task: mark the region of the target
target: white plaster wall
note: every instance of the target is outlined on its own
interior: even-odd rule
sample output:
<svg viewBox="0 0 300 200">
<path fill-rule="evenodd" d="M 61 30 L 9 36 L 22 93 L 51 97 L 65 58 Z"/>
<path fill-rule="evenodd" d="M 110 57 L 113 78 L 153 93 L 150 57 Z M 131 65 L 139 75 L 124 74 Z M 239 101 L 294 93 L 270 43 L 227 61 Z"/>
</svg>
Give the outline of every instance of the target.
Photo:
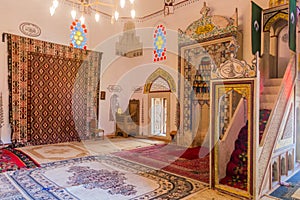
<svg viewBox="0 0 300 200">
<path fill-rule="evenodd" d="M 197 2 L 175 10 L 175 14 L 164 17 L 163 15 L 152 19 L 143 23 L 136 23 L 137 34 L 141 39 L 145 46 L 144 56 L 132 59 L 116 57 L 114 51 L 115 44 L 118 39 L 118 34 L 122 32 L 123 28 L 123 23 L 117 22 L 111 25 L 110 20 L 105 19 L 101 19 L 99 23 L 94 22 L 93 16 L 86 18 L 88 29 L 88 48 L 93 50 L 102 51 L 103 55 L 101 84 L 101 90 L 107 91 L 107 86 L 114 83 L 120 83 L 124 89 L 120 99 L 122 99 L 121 106 L 127 105 L 128 99 L 132 91 L 132 87 L 141 86 L 149 75 L 157 69 L 157 67 L 161 67 L 170 73 L 177 84 L 177 75 L 173 73 L 177 71 L 177 29 L 185 30 L 190 23 L 200 18 L 200 10 L 203 5 L 203 0 Z M 49 8 L 52 4 L 52 0 L 1 0 L 0 9 L 0 33 L 5 32 L 23 35 L 19 30 L 20 23 L 25 22 L 30 22 L 36 24 L 42 29 L 42 33 L 37 39 L 68 45 L 70 32 L 69 27 L 72 21 L 69 12 L 70 14 L 71 7 L 59 6 L 55 14 L 52 18 L 49 13 Z M 249 63 L 253 57 L 250 52 L 251 48 L 250 20 L 251 14 L 251 1 L 241 0 L 223 1 L 225 0 L 206 0 L 207 4 L 211 9 L 212 14 L 217 15 L 222 15 L 230 17 L 234 14 L 235 8 L 238 8 L 240 29 L 243 30 L 243 45 L 244 59 Z M 0 43 L 0 90 L 3 94 L 4 102 L 5 124 L 2 130 L 2 139 L 6 142 L 10 142 L 10 131 L 8 121 L 8 95 L 7 72 L 6 43 Z M 156 63 L 152 63 L 152 47 L 153 27 L 162 22 L 168 28 L 167 45 L 169 52 L 167 61 Z M 101 111 L 100 126 L 110 132 L 114 131 L 114 125 L 108 121 L 109 111 L 108 100 L 111 94 L 107 93 L 106 100 L 101 102 Z M 256 3 L 260 5 L 264 8 L 267 8 L 268 1 L 263 0 L 256 0 Z M 137 16 L 142 16 L 137 7 Z M 172 124 L 175 119 L 170 119 Z M 170 130 L 174 130 L 174 125 Z M 171 112 L 177 109 L 173 108 Z"/>
<path fill-rule="evenodd" d="M 168 53 L 168 61 L 156 63 L 152 63 L 152 49 L 147 49 L 149 50 L 144 50 L 144 56 L 130 59 L 128 58 L 118 57 L 109 65 L 103 69 L 102 74 L 101 89 L 107 91 L 107 97 L 105 101 L 101 101 L 100 107 L 101 111 L 100 118 L 100 127 L 104 128 L 107 133 L 111 133 L 114 132 L 114 122 L 109 122 L 109 109 L 104 109 L 109 107 L 109 99 L 114 93 L 107 90 L 108 85 L 119 85 L 122 87 L 122 91 L 119 93 L 115 93 L 119 96 L 120 102 L 120 106 L 123 112 L 127 107 L 129 99 L 133 97 L 134 93 L 133 89 L 137 87 L 144 86 L 146 80 L 157 68 L 161 68 L 168 72 L 173 78 L 176 84 L 177 82 L 177 54 Z M 174 116 L 176 110 L 171 109 L 171 115 Z M 145 111 L 148 106 L 144 99 L 144 105 Z M 172 97 L 173 107 L 176 105 L 176 100 L 175 102 Z M 174 125 L 170 129 L 175 130 L 175 123 L 170 123 Z M 170 120 L 174 120 L 174 118 Z"/>
</svg>

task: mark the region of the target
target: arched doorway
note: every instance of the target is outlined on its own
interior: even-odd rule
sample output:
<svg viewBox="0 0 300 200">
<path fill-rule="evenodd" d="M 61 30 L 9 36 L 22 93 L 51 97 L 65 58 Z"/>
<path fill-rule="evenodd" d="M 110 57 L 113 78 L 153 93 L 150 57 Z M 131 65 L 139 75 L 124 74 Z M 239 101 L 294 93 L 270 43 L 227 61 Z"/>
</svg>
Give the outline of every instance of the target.
<svg viewBox="0 0 300 200">
<path fill-rule="evenodd" d="M 264 59 L 265 57 L 264 66 L 265 67 L 264 72 L 266 78 L 282 78 L 285 72 L 290 56 L 289 57 L 288 36 L 288 13 L 279 11 L 276 13 L 268 16 L 268 19 L 265 20 L 264 29 Z"/>
<path fill-rule="evenodd" d="M 165 139 L 170 140 L 171 138 L 169 133 L 171 128 L 170 124 L 171 120 L 171 105 L 173 104 L 172 99 L 172 94 L 175 94 L 175 81 L 169 73 L 159 67 L 157 70 L 150 75 L 145 84 L 144 90 L 144 94 L 148 94 L 148 104 L 146 113 L 148 113 L 147 120 L 149 124 L 148 129 L 148 137 L 157 137 Z"/>
</svg>

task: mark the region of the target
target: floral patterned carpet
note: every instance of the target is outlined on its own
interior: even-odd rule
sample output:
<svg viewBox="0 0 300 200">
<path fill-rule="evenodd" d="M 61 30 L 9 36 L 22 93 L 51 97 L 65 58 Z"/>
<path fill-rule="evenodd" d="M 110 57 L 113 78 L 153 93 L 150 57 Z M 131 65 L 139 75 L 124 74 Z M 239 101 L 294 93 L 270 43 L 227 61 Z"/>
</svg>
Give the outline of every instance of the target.
<svg viewBox="0 0 300 200">
<path fill-rule="evenodd" d="M 169 172 L 194 179 L 205 183 L 209 183 L 209 151 L 204 147 L 200 148 L 200 147 L 189 148 L 175 145 L 171 144 L 161 144 L 163 145 L 158 145 L 125 151 L 114 153 L 114 155 L 136 162 L 140 163 L 144 165 L 154 167 Z"/>
<path fill-rule="evenodd" d="M 148 146 L 165 143 L 157 140 L 145 140 L 145 139 L 117 137 L 111 138 L 105 137 L 105 140 L 83 140 L 80 142 L 73 142 L 53 144 L 45 145 L 29 146 L 18 148 L 16 150 L 20 151 L 29 156 L 39 163 L 45 163 L 57 161 L 61 160 L 65 160 L 88 156 L 105 155 L 123 150 L 133 149 Z"/>
<path fill-rule="evenodd" d="M 204 189 L 205 185 L 197 181 L 179 176 L 173 174 L 148 167 L 113 156 L 92 156 L 43 164 L 40 168 L 36 168 L 28 170 L 21 170 L 5 173 L 0 176 L 0 194 L 1 198 L 8 199 L 70 199 L 102 200 L 107 199 L 111 200 L 118 199 L 122 200 L 129 199 L 181 199 Z"/>
<path fill-rule="evenodd" d="M 28 156 L 25 154 L 15 149 L 9 147 L 5 147 L 7 148 L 0 149 L 0 174 L 1 172 L 12 171 L 17 170 L 23 168 L 34 168 L 39 166 L 37 163 Z"/>
</svg>

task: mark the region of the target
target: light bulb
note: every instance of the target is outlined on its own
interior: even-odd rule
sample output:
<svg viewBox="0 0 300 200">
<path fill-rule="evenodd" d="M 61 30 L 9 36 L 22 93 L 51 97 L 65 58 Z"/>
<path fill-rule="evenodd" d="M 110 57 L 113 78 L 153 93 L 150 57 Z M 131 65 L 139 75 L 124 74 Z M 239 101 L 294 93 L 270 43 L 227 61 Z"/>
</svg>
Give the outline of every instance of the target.
<svg viewBox="0 0 300 200">
<path fill-rule="evenodd" d="M 85 20 L 84 16 L 82 15 L 80 18 L 81 24 L 84 24 Z"/>
<path fill-rule="evenodd" d="M 53 7 L 54 6 L 50 7 L 50 15 L 53 16 L 55 12 L 55 8 Z"/>
<path fill-rule="evenodd" d="M 133 4 L 134 2 L 134 0 L 130 0 L 130 3 Z"/>
<path fill-rule="evenodd" d="M 96 22 L 99 22 L 100 16 L 98 12 L 97 14 L 96 12 L 95 17 Z"/>
<path fill-rule="evenodd" d="M 136 15 L 136 13 L 134 9 L 131 10 L 131 15 L 132 19 L 134 19 Z"/>
<path fill-rule="evenodd" d="M 111 24 L 114 24 L 114 16 L 112 16 L 111 19 Z"/>
<path fill-rule="evenodd" d="M 74 9 L 71 11 L 71 15 L 73 19 L 74 21 L 76 17 L 76 13 L 77 14 L 75 10 Z"/>
<path fill-rule="evenodd" d="M 114 15 L 116 22 L 118 20 L 119 16 L 119 12 L 117 11 L 115 11 Z"/>
<path fill-rule="evenodd" d="M 125 0 L 120 0 L 120 7 L 123 8 L 125 7 Z"/>
<path fill-rule="evenodd" d="M 57 8 L 59 4 L 58 0 L 53 0 L 53 7 L 56 8 Z"/>
</svg>

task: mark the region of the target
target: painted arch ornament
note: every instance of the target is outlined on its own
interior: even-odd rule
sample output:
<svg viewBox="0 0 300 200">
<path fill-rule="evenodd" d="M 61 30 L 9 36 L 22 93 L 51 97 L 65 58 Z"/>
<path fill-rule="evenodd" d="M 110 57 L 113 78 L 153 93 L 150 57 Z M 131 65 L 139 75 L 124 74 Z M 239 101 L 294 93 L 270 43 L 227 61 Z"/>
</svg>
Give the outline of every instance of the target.
<svg viewBox="0 0 300 200">
<path fill-rule="evenodd" d="M 70 27 L 71 32 L 70 39 L 71 37 L 71 41 L 70 46 L 77 48 L 84 49 L 86 50 L 87 48 L 87 30 L 86 25 L 81 23 L 81 21 L 76 19 L 76 20 L 73 21 Z"/>
<path fill-rule="evenodd" d="M 167 56 L 166 58 L 166 28 L 162 25 L 158 25 L 156 29 L 155 28 L 154 37 L 154 55 L 153 61 L 156 62 L 166 60 Z"/>
</svg>

